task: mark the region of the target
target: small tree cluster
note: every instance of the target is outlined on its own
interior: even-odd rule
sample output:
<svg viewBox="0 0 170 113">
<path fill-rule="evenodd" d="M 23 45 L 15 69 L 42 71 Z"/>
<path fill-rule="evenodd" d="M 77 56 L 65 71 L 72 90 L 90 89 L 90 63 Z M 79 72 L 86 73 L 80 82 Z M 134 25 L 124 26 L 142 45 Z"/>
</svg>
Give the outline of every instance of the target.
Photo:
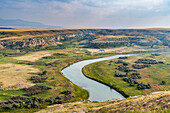
<svg viewBox="0 0 170 113">
<path fill-rule="evenodd" d="M 124 56 L 126 57 L 119 57 L 119 59 L 128 59 L 128 57 Z"/>
<path fill-rule="evenodd" d="M 41 77 L 37 76 L 33 76 L 30 78 L 33 82 L 34 83 L 39 83 L 43 82 L 47 79 L 49 78 L 47 77 Z"/>
<path fill-rule="evenodd" d="M 160 56 L 160 54 L 150 54 L 153 56 Z"/>
<path fill-rule="evenodd" d="M 161 81 L 160 85 L 165 85 L 166 83 L 166 81 Z"/>
<path fill-rule="evenodd" d="M 139 60 L 135 61 L 135 63 L 139 63 L 148 64 L 157 64 L 159 63 L 155 60 L 149 59 L 137 59 Z"/>
<path fill-rule="evenodd" d="M 134 86 L 135 84 L 139 84 L 138 83 L 135 79 L 129 78 L 123 78 L 123 81 L 127 82 L 127 84 L 128 82 L 130 86 Z"/>
<path fill-rule="evenodd" d="M 137 73 L 132 73 L 131 76 L 131 78 L 136 79 L 141 79 L 140 73 L 139 73 L 135 72 Z"/>
<path fill-rule="evenodd" d="M 41 93 L 50 89 L 52 89 L 50 87 L 46 86 L 41 86 L 36 84 L 36 85 L 33 86 L 28 88 L 24 88 L 24 89 L 27 93 L 25 95 L 29 96 Z"/>
<path fill-rule="evenodd" d="M 72 91 L 68 90 L 64 90 L 66 91 L 62 91 L 61 94 L 63 94 L 67 95 L 72 94 Z"/>
<path fill-rule="evenodd" d="M 5 102 L 0 102 L 0 108 L 3 109 L 10 109 L 25 108 L 37 108 L 41 106 L 44 102 L 48 102 L 52 104 L 62 104 L 62 101 L 66 101 L 66 99 L 71 99 L 72 96 L 71 95 L 67 95 L 63 98 L 62 98 L 59 96 L 55 97 L 57 98 L 49 97 L 49 98 L 44 100 L 44 99 L 36 97 L 31 97 L 31 98 L 20 96 L 14 96 L 10 98 Z"/>
<path fill-rule="evenodd" d="M 150 86 L 152 85 L 148 84 L 139 83 L 137 86 L 137 88 L 138 90 L 149 89 L 152 87 Z"/>
<path fill-rule="evenodd" d="M 124 64 L 122 65 L 126 66 L 130 63 L 125 62 L 121 60 L 118 60 L 118 61 L 114 63 L 119 64 Z"/>
<path fill-rule="evenodd" d="M 45 66 L 52 66 L 56 64 L 57 64 L 57 59 L 56 61 L 48 63 L 44 63 Z"/>
<path fill-rule="evenodd" d="M 25 108 L 37 108 L 41 106 L 41 104 L 45 101 L 41 98 L 35 97 L 28 98 L 20 96 L 14 96 L 12 97 L 5 102 L 0 102 L 0 107 L 3 109 L 10 109 Z"/>
<path fill-rule="evenodd" d="M 117 69 L 120 71 L 126 72 L 130 72 L 130 70 L 128 66 L 120 65 L 119 65 Z"/>
<path fill-rule="evenodd" d="M 58 95 L 56 98 L 50 97 L 44 101 L 51 103 L 52 104 L 62 104 L 62 100 Z"/>
<path fill-rule="evenodd" d="M 141 65 L 137 64 L 133 64 L 132 67 L 135 69 L 142 69 L 148 67 L 152 66 L 148 64 Z"/>
</svg>

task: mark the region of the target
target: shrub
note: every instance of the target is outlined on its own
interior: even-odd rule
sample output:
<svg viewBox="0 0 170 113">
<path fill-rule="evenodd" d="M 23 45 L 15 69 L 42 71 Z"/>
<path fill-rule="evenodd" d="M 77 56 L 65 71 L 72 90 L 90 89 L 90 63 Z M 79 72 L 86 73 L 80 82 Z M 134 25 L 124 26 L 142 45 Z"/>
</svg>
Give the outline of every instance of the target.
<svg viewBox="0 0 170 113">
<path fill-rule="evenodd" d="M 39 83 L 43 82 L 47 79 L 49 78 L 47 77 L 41 77 L 37 76 L 33 76 L 29 79 L 33 80 L 33 83 Z"/>
<path fill-rule="evenodd" d="M 155 60 L 149 59 L 137 59 L 139 60 L 135 61 L 135 63 L 139 63 L 148 64 L 157 64 L 159 63 Z"/>
<path fill-rule="evenodd" d="M 130 70 L 128 66 L 120 65 L 119 65 L 117 69 L 120 71 L 126 72 L 130 72 Z"/>
<path fill-rule="evenodd" d="M 150 84 L 145 84 L 142 83 L 138 84 L 137 88 L 138 90 L 149 89 L 151 88 Z"/>
<path fill-rule="evenodd" d="M 29 96 L 41 93 L 50 89 L 52 89 L 50 87 L 46 86 L 40 86 L 36 84 L 37 85 L 32 86 L 28 88 L 24 88 L 24 89 L 27 93 L 25 95 Z"/>
<path fill-rule="evenodd" d="M 148 67 L 152 66 L 151 65 L 147 64 L 142 65 L 134 64 L 131 66 L 135 69 L 142 69 Z"/>
<path fill-rule="evenodd" d="M 165 85 L 166 83 L 166 81 L 161 81 L 160 85 Z"/>
<path fill-rule="evenodd" d="M 67 95 L 72 94 L 72 91 L 66 90 L 64 91 L 62 91 L 61 94 L 63 94 Z"/>
</svg>

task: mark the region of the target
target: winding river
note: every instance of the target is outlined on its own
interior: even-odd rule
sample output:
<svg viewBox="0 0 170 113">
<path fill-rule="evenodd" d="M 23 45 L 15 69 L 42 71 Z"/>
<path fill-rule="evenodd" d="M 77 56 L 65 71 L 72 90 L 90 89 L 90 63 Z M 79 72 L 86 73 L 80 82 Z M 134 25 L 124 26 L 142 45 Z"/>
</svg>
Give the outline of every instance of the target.
<svg viewBox="0 0 170 113">
<path fill-rule="evenodd" d="M 87 65 L 96 62 L 106 60 L 113 59 L 125 56 L 132 56 L 137 54 L 128 54 L 126 55 L 117 55 L 108 57 L 93 59 L 81 61 L 73 64 L 69 66 L 62 70 L 63 75 L 73 82 L 75 84 L 85 89 L 89 92 L 89 100 L 94 101 L 105 101 L 113 99 L 115 99 L 119 98 L 123 99 L 126 97 L 124 97 L 119 93 L 115 90 L 105 85 L 93 80 L 86 77 L 84 75 L 82 72 L 82 68 Z"/>
</svg>

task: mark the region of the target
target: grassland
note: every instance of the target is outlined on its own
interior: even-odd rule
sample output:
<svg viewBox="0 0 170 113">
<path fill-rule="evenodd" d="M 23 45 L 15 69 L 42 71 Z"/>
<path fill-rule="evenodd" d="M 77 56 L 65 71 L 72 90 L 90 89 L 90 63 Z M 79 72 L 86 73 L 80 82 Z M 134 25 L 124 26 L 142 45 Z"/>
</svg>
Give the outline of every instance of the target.
<svg viewBox="0 0 170 113">
<path fill-rule="evenodd" d="M 21 81 L 29 84 L 28 86 L 34 84 L 29 80 L 31 76 L 36 75 L 37 77 L 37 75 L 41 77 L 48 77 L 48 78 L 45 82 L 39 83 L 37 84 L 41 85 L 45 85 L 51 87 L 52 89 L 39 94 L 33 95 L 35 97 L 40 97 L 46 99 L 50 97 L 55 97 L 59 95 L 62 96 L 60 93 L 65 90 L 70 90 L 73 92 L 72 95 L 73 96 L 71 100 L 65 101 L 67 102 L 71 102 L 88 99 L 89 95 L 87 91 L 75 85 L 62 75 L 61 70 L 69 65 L 78 61 L 88 59 L 102 57 L 113 55 L 116 53 L 108 54 L 99 54 L 91 55 L 88 51 L 84 50 L 69 48 L 65 49 L 48 50 L 44 51 L 32 52 L 31 51 L 23 55 L 14 54 L 7 56 L 3 54 L 0 55 L 0 71 L 3 71 L 4 79 L 2 80 L 3 86 L 12 84 L 14 86 L 13 89 L 5 90 L 7 89 L 0 89 L 0 101 L 7 101 L 11 96 L 22 95 L 20 96 L 25 96 L 24 94 L 26 93 L 21 87 L 17 89 L 16 85 L 13 84 L 16 83 L 17 85 L 19 81 L 21 85 Z M 27 111 L 29 112 L 36 111 L 43 108 L 49 104 L 45 103 L 39 108 L 30 109 L 32 110 L 26 109 L 20 109 L 12 110 L 12 112 L 23 112 Z M 14 53 L 18 51 L 14 50 L 7 50 L 3 52 L 7 52 Z M 46 71 L 47 73 L 43 75 L 42 74 L 43 71 Z M 14 80 L 17 77 L 21 78 L 16 81 Z M 74 52 L 69 52 L 71 51 L 76 51 Z M 44 65 L 46 64 L 51 64 L 49 65 Z M 4 110 L 6 111 L 4 112 L 8 111 L 10 110 Z M 15 82 L 13 83 L 13 79 Z M 7 83 L 10 82 L 10 84 Z"/>
<path fill-rule="evenodd" d="M 122 61 L 129 63 L 130 68 L 133 69 L 132 66 L 137 59 L 144 58 L 155 59 L 159 61 L 162 61 L 166 64 L 157 64 L 147 68 L 137 70 L 140 74 L 142 78 L 143 79 L 137 79 L 137 80 L 140 84 L 141 82 L 145 84 L 151 84 L 152 88 L 151 89 L 139 90 L 135 87 L 129 86 L 129 84 L 128 83 L 123 81 L 122 78 L 123 77 L 115 77 L 116 66 L 117 68 L 118 66 L 118 64 L 114 63 L 119 60 L 115 59 L 114 58 L 112 63 L 109 62 L 112 60 L 98 62 L 96 63 L 90 64 L 84 67 L 83 69 L 83 73 L 88 77 L 98 81 L 106 84 L 120 92 L 126 96 L 132 96 L 139 95 L 148 94 L 155 91 L 163 91 L 170 90 L 170 76 L 169 78 L 170 72 L 169 73 L 170 67 L 170 65 L 166 65 L 169 63 L 170 63 L 170 54 L 168 53 L 164 54 L 162 54 L 153 58 L 150 54 L 144 55 L 142 55 L 132 56 Z M 160 85 L 161 81 L 166 81 L 166 85 Z"/>
<path fill-rule="evenodd" d="M 27 73 L 37 73 L 40 71 L 37 69 L 32 67 L 27 65 L 27 66 L 17 64 L 13 64 L 7 63 L 5 64 L 0 64 L 0 79 L 1 77 L 0 81 L 2 84 L 1 88 L 4 90 L 12 90 L 21 89 L 25 87 L 29 87 L 35 84 L 31 83 L 33 82 L 27 80 L 28 78 L 29 80 L 32 75 Z"/>
<path fill-rule="evenodd" d="M 47 78 L 48 76 L 48 80 L 42 83 L 38 83 L 41 85 L 46 85 L 53 88 L 50 90 L 40 94 L 34 95 L 32 96 L 41 97 L 45 99 L 51 97 L 55 97 L 60 94 L 61 91 L 65 90 L 69 90 L 73 91 L 73 96 L 74 96 L 71 101 L 74 101 L 88 98 L 88 92 L 85 90 L 73 84 L 66 78 L 62 75 L 60 71 L 65 67 L 71 64 L 72 63 L 82 59 L 83 54 L 86 55 L 85 51 L 78 51 L 81 52 L 80 54 L 76 53 L 69 53 L 70 49 L 66 49 L 68 50 L 60 50 L 41 52 L 33 52 L 28 53 L 29 58 L 25 55 L 21 57 L 16 57 L 14 54 L 14 57 L 7 57 L 1 56 L 0 61 L 0 71 L 2 71 L 1 76 L 2 86 L 5 87 L 11 85 L 15 88 L 19 81 L 19 83 L 24 86 L 22 88 L 26 85 L 28 88 L 28 86 L 34 84 L 29 80 L 32 75 L 38 75 L 42 73 L 40 72 L 46 71 L 48 72 L 44 75 L 40 75 Z M 18 88 L 20 89 L 12 89 L 6 90 L 0 89 L 0 101 L 5 101 L 12 96 L 19 95 L 24 96 L 25 92 L 22 89 Z M 50 54 L 48 53 L 60 53 L 64 51 L 63 55 L 56 56 L 52 54 L 53 57 L 48 57 L 46 56 Z M 48 63 L 56 61 L 55 64 L 49 66 L 45 66 L 44 63 Z M 35 61 L 35 58 L 30 56 L 36 56 L 41 59 Z M 24 109 L 20 111 L 16 110 L 16 112 L 23 112 Z M 46 53 L 47 55 L 43 56 L 45 55 L 41 53 Z M 25 82 L 25 85 L 21 84 Z M 46 58 L 41 58 L 44 57 Z M 17 58 L 18 60 L 15 59 Z M 25 58 L 27 59 L 22 59 Z"/>
<path fill-rule="evenodd" d="M 39 52 L 38 52 L 27 55 L 16 57 L 14 57 L 14 59 L 19 60 L 34 61 L 35 61 L 43 57 L 50 56 L 51 56 L 53 52 L 41 51 Z"/>
</svg>

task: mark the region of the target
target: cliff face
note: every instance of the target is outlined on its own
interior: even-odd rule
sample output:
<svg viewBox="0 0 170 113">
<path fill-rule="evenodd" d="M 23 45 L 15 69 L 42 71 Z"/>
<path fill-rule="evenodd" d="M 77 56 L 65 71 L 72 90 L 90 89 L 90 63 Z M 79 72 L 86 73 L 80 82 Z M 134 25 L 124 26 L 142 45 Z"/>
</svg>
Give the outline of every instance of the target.
<svg viewBox="0 0 170 113">
<path fill-rule="evenodd" d="M 78 43 L 76 44 L 81 44 L 81 40 L 83 43 L 82 42 L 82 47 L 95 48 L 106 48 L 110 47 L 129 46 L 135 46 L 133 45 L 142 46 L 146 46 L 150 47 L 159 46 L 165 46 L 170 47 L 170 31 L 166 30 L 120 30 L 90 29 L 71 29 L 51 30 L 45 29 L 47 30 L 18 30 L 4 31 L 0 31 L 0 48 L 15 48 L 30 47 L 34 47 L 38 46 L 41 47 L 52 46 L 56 46 L 65 42 L 72 42 L 74 41 Z"/>
<path fill-rule="evenodd" d="M 43 37 L 41 38 L 33 38 L 25 40 L 15 41 L 9 41 L 5 42 L 1 41 L 0 43 L 1 47 L 6 48 L 13 48 L 28 47 L 43 46 L 47 45 L 45 46 L 52 45 L 57 45 L 62 43 L 59 43 L 57 38 L 55 37 Z"/>
<path fill-rule="evenodd" d="M 166 46 L 170 47 L 170 32 L 166 30 L 102 30 L 104 31 L 100 31 L 97 33 L 96 34 L 95 40 L 90 41 L 88 44 L 89 47 L 94 48 L 105 48 L 109 47 L 124 46 L 131 46 L 135 45 L 140 46 L 151 46 L 149 47 L 158 46 Z"/>
<path fill-rule="evenodd" d="M 82 30 L 76 29 L 78 30 L 54 30 L 40 31 L 16 31 L 4 32 L 0 32 L 0 48 L 16 48 L 29 47 L 42 46 L 40 47 L 49 46 L 55 46 L 59 44 L 62 44 L 62 39 L 63 41 L 68 40 L 70 40 L 74 38 L 84 37 L 86 35 L 92 33 L 94 33 L 98 30 Z M 28 37 L 25 37 L 26 36 Z"/>
</svg>

